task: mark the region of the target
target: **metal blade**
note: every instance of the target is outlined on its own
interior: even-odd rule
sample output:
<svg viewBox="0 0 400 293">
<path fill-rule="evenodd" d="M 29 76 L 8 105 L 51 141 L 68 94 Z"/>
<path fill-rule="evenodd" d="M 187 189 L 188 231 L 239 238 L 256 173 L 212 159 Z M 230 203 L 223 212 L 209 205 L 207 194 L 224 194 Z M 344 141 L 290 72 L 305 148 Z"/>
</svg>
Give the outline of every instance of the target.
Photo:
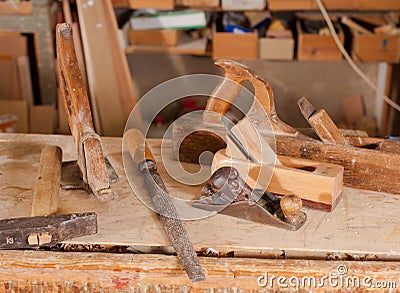
<svg viewBox="0 0 400 293">
<path fill-rule="evenodd" d="M 234 143 L 242 153 L 245 157 L 253 162 L 258 164 L 258 162 L 257 160 L 248 150 L 241 142 L 231 130 L 231 129 L 234 125 L 234 123 L 226 117 L 224 116 L 222 116 L 221 121 L 227 131 L 228 135 L 228 136 Z"/>
<path fill-rule="evenodd" d="M 87 189 L 82 179 L 82 175 L 79 167 L 77 161 L 68 161 L 62 163 L 62 168 L 60 186 L 64 189 Z M 106 168 L 108 175 L 110 183 L 114 183 L 118 180 L 118 176 L 115 170 L 109 161 L 107 157 L 105 157 Z"/>
</svg>

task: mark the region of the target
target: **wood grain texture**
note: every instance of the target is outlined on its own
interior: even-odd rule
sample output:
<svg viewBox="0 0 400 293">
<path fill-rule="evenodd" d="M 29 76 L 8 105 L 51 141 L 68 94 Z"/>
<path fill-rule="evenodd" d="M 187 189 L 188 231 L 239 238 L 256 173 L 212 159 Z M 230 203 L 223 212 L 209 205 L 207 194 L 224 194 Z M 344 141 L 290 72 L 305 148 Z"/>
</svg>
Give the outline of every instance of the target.
<svg viewBox="0 0 400 293">
<path fill-rule="evenodd" d="M 400 264 L 396 262 L 327 261 L 305 260 L 271 260 L 236 258 L 223 258 L 201 257 L 200 261 L 207 274 L 207 281 L 191 283 L 179 265 L 178 259 L 174 256 L 156 255 L 88 253 L 65 253 L 33 251 L 18 252 L 14 251 L 1 251 L 0 256 L 2 260 L 0 267 L 0 291 L 23 291 L 34 292 L 38 291 L 53 292 L 65 291 L 80 292 L 121 292 L 142 291 L 171 292 L 172 290 L 180 292 L 209 292 L 213 289 L 231 292 L 239 290 L 243 292 L 256 292 L 267 289 L 282 292 L 291 292 L 295 289 L 290 287 L 288 280 L 284 282 L 283 286 L 279 286 L 276 279 L 264 287 L 258 285 L 257 278 L 264 277 L 281 276 L 287 278 L 296 278 L 313 277 L 319 279 L 326 275 L 332 274 L 338 278 L 337 271 L 338 266 L 345 266 L 348 271 L 347 276 L 361 279 L 368 277 L 375 281 L 390 281 L 391 287 L 399 283 L 399 276 Z M 311 283 L 310 287 L 299 287 L 300 290 L 310 289 L 314 292 L 341 292 L 346 289 L 346 283 L 343 287 L 327 281 L 323 287 L 316 288 Z M 349 289 L 353 292 L 365 292 L 366 287 L 355 288 L 349 282 Z"/>
<path fill-rule="evenodd" d="M 205 252 L 211 247 L 221 255 L 228 255 L 263 258 L 270 257 L 326 259 L 387 260 L 400 260 L 398 244 L 400 240 L 400 226 L 398 220 L 398 210 L 400 206 L 400 196 L 387 193 L 345 188 L 340 202 L 332 213 L 308 209 L 306 211 L 308 219 L 304 227 L 297 231 L 291 232 L 222 215 L 216 215 L 195 221 L 183 221 L 196 251 Z M 59 213 L 96 212 L 98 220 L 98 234 L 72 239 L 65 244 L 114 245 L 129 245 L 143 252 L 160 251 L 171 252 L 170 243 L 155 214 L 142 203 L 148 201 L 146 197 L 137 197 L 144 188 L 135 166 L 132 171 L 126 164 L 124 169 L 122 157 L 130 154 L 122 153 L 122 143 L 120 138 L 103 138 L 103 147 L 106 155 L 115 169 L 120 179 L 111 185 L 116 197 L 105 204 L 83 190 L 60 190 Z M 56 135 L 0 134 L 0 191 L 2 195 L 0 218 L 24 217 L 30 215 L 34 185 L 42 148 L 49 144 L 62 146 L 65 161 L 76 159 L 77 151 L 72 137 Z M 175 180 L 166 172 L 166 167 L 177 163 L 171 159 L 171 142 L 166 142 L 166 153 L 161 160 L 160 140 L 147 140 L 158 163 L 158 169 L 171 195 L 175 197 L 190 200 L 199 198 L 203 185 L 188 186 Z M 183 163 L 184 167 L 193 172 L 198 170 L 198 165 Z M 188 210 L 184 216 L 190 215 L 193 210 Z M 178 208 L 179 212 L 185 213 L 185 209 Z"/>
<path fill-rule="evenodd" d="M 118 50 L 119 42 L 114 42 L 114 38 L 118 36 L 112 36 L 114 27 L 109 25 L 110 12 L 108 7 L 112 5 L 107 1 L 96 1 L 92 3 L 95 5 L 87 5 L 80 0 L 77 4 L 83 46 L 86 63 L 90 96 L 93 105 L 97 110 L 99 118 L 100 125 L 96 125 L 96 129 L 99 134 L 104 135 L 121 136 L 127 116 L 123 105 L 121 93 L 123 89 L 119 88 L 120 84 L 118 78 L 123 74 L 115 59 Z"/>
<path fill-rule="evenodd" d="M 212 169 L 214 171 L 222 167 L 233 167 L 238 170 L 242 177 L 251 188 L 263 189 L 281 195 L 294 194 L 309 202 L 309 206 L 322 210 L 329 211 L 333 210 L 339 201 L 343 188 L 343 167 L 339 165 L 320 163 L 307 160 L 282 156 L 276 157 L 281 163 L 281 165 L 272 165 L 255 164 L 248 161 L 231 159 L 229 155 L 225 154 L 225 150 L 220 150 L 215 154 Z"/>
<path fill-rule="evenodd" d="M 57 146 L 46 146 L 42 151 L 40 159 L 38 173 L 33 196 L 31 216 L 46 216 L 57 212 L 59 200 L 59 194 L 61 173 L 62 155 L 62 149 Z"/>
<path fill-rule="evenodd" d="M 309 123 L 323 142 L 328 144 L 330 143 L 345 144 L 346 142 L 342 134 L 333 121 L 324 109 L 319 110 L 307 120 Z"/>
</svg>

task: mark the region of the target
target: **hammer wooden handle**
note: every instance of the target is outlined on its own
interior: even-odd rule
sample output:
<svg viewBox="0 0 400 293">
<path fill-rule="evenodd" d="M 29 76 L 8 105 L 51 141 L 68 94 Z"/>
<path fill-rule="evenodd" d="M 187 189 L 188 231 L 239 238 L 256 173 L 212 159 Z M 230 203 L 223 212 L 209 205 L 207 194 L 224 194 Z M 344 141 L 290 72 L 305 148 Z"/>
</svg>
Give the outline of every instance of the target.
<svg viewBox="0 0 400 293">
<path fill-rule="evenodd" d="M 33 198 L 31 215 L 32 217 L 49 215 L 57 212 L 59 199 L 59 193 L 61 173 L 62 157 L 62 151 L 60 147 L 51 145 L 53 146 L 47 146 L 42 150 L 37 178 L 36 180 Z"/>
<path fill-rule="evenodd" d="M 126 131 L 123 137 L 123 141 L 124 143 L 127 147 L 131 157 L 134 159 L 137 164 L 141 163 L 145 160 L 149 160 L 155 162 L 157 162 L 156 161 L 151 151 L 145 143 L 145 139 L 143 134 L 140 130 L 136 129 L 128 129 L 130 130 Z"/>
</svg>

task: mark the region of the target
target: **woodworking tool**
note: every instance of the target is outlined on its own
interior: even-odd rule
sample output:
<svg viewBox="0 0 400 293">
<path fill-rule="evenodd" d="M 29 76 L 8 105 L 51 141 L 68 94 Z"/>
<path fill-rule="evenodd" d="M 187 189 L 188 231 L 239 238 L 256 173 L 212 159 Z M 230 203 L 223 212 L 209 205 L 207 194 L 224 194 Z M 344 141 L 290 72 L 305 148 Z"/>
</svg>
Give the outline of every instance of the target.
<svg viewBox="0 0 400 293">
<path fill-rule="evenodd" d="M 26 217 L 6 219 L 0 220 L 0 249 L 10 249 L 37 248 L 43 246 L 49 246 L 71 238 L 97 233 L 97 217 L 95 213 L 77 213 L 56 215 L 59 202 L 59 195 L 61 171 L 62 151 L 59 146 L 49 145 L 43 148 L 40 159 L 34 190 L 32 205 L 31 217 Z"/>
<path fill-rule="evenodd" d="M 76 214 L 69 214 L 31 217 L 13 218 L 0 220 L 0 249 L 14 249 L 37 248 L 44 246 L 50 246 L 65 240 L 76 237 L 97 233 L 97 218 L 95 213 L 78 213 Z"/>
<path fill-rule="evenodd" d="M 112 174 L 111 181 L 117 178 L 115 171 L 112 168 L 111 164 L 107 164 L 105 158 L 100 137 L 94 130 L 90 106 L 86 90 L 83 82 L 76 55 L 74 46 L 71 25 L 63 23 L 57 25 L 56 32 L 56 47 L 57 51 L 58 73 L 60 88 L 68 118 L 68 122 L 77 150 L 78 155 L 77 166 L 80 168 L 78 172 L 73 171 L 74 162 L 66 164 L 68 171 L 62 174 L 79 174 L 83 181 L 85 189 L 89 190 L 100 200 L 107 200 L 113 198 L 113 193 L 110 186 L 110 180 L 108 172 Z M 75 180 L 70 177 L 62 179 L 63 185 L 67 187 L 79 187 L 80 184 L 72 183 L 80 179 Z"/>
<path fill-rule="evenodd" d="M 223 167 L 214 172 L 210 179 L 210 183 L 207 183 L 203 189 L 201 198 L 193 203 L 193 207 L 217 212 L 226 215 L 260 223 L 292 231 L 300 229 L 306 221 L 307 217 L 305 213 L 300 210 L 302 206 L 302 201 L 298 196 L 292 195 L 285 195 L 281 199 L 269 192 L 257 189 L 251 189 L 242 178 L 239 173 L 235 168 Z"/>
<path fill-rule="evenodd" d="M 303 96 L 297 103 L 303 115 L 310 125 L 314 130 L 320 139 L 325 143 L 330 143 L 347 144 L 344 137 L 336 125 L 325 110 L 321 109 L 317 111 L 311 103 Z"/>
<path fill-rule="evenodd" d="M 351 187 L 391 193 L 400 194 L 400 184 L 395 178 L 400 177 L 400 143 L 374 137 L 364 137 L 358 134 L 345 134 L 346 144 L 326 144 L 317 139 L 307 136 L 283 122 L 279 117 L 275 108 L 274 97 L 272 89 L 266 81 L 259 83 L 263 80 L 258 78 L 259 82 L 253 84 L 256 98 L 262 96 L 269 101 L 269 107 L 264 107 L 264 114 L 253 115 L 252 120 L 257 124 L 257 116 L 266 114 L 273 127 L 276 151 L 277 155 L 281 155 L 307 159 L 322 163 L 338 164 L 344 167 L 344 182 L 346 186 Z M 174 159 L 197 163 L 198 159 L 194 155 L 188 156 L 184 154 L 196 154 L 196 148 L 204 152 L 204 146 L 208 138 L 204 134 L 193 141 L 184 141 L 192 137 L 184 139 L 174 138 L 173 147 Z M 256 76 L 254 72 L 241 63 L 225 60 L 226 66 L 243 67 L 243 72 Z M 271 138 L 270 130 L 265 131 L 262 127 L 258 127 L 258 131 L 267 139 Z M 219 137 L 225 137 L 226 131 L 218 132 Z M 177 135 L 183 125 L 177 125 Z M 194 122 L 186 121 L 189 125 Z M 183 145 L 178 145 L 181 140 Z M 236 69 L 230 69 L 233 73 Z M 339 130 L 344 134 L 344 130 Z M 234 100 L 233 96 L 230 100 Z"/>
<path fill-rule="evenodd" d="M 151 198 L 160 221 L 165 230 L 167 235 L 171 242 L 183 267 L 187 273 L 189 277 L 193 282 L 205 280 L 205 275 L 200 264 L 196 253 L 184 227 L 179 217 L 177 210 L 170 197 L 163 181 L 157 170 L 157 163 L 151 151 L 147 146 L 143 135 L 139 130 L 131 129 L 125 132 L 123 139 L 124 144 L 128 149 L 131 157 L 136 163 L 143 178 L 146 187 Z"/>
</svg>

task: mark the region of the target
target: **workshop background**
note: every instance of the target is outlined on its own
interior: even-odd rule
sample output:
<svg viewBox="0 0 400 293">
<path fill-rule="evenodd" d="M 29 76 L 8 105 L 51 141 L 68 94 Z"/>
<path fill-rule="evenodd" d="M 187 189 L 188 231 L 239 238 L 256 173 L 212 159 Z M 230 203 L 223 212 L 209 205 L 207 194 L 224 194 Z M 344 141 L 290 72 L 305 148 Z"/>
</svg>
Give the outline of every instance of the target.
<svg viewBox="0 0 400 293">
<path fill-rule="evenodd" d="M 400 114 L 384 101 L 384 94 L 397 103 L 400 99 L 399 82 L 399 66 L 400 56 L 399 1 L 324 1 L 338 37 L 349 55 L 366 75 L 362 79 L 342 55 L 334 41 L 316 2 L 308 0 L 291 1 L 279 0 L 199 0 L 103 1 L 101 5 L 95 1 L 57 1 L 33 0 L 29 1 L 0 1 L 0 115 L 1 131 L 8 132 L 53 133 L 65 134 L 69 132 L 65 111 L 57 92 L 57 71 L 55 59 L 55 24 L 62 22 L 71 22 L 74 30 L 74 40 L 80 67 L 89 97 L 96 131 L 103 136 L 121 136 L 125 122 L 133 106 L 148 91 L 163 82 L 182 75 L 208 73 L 222 76 L 223 72 L 213 64 L 216 59 L 229 59 L 241 61 L 267 80 L 274 91 L 277 110 L 282 120 L 296 127 L 307 127 L 307 122 L 300 113 L 296 101 L 303 96 L 308 98 L 317 109 L 325 109 L 339 127 L 364 130 L 372 136 L 400 135 Z M 204 108 L 204 99 L 186 97 L 163 110 L 152 123 L 149 135 L 156 137 L 161 135 L 171 122 L 184 113 Z M 142 109 L 142 117 L 146 118 L 146 109 Z M 377 88 L 371 87 L 366 78 Z"/>
</svg>

